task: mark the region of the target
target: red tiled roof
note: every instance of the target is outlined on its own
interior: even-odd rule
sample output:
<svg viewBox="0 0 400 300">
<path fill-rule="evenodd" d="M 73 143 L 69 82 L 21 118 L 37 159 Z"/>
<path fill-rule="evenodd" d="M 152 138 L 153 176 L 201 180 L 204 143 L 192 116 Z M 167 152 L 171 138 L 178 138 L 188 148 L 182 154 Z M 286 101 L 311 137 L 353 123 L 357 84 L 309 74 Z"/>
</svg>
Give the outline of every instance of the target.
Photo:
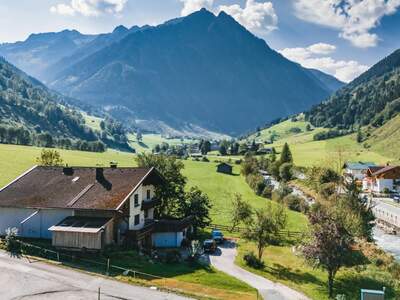
<svg viewBox="0 0 400 300">
<path fill-rule="evenodd" d="M 70 172 L 64 172 L 63 167 L 44 167 L 40 166 L 31 170 L 1 190 L 0 191 L 0 207 L 56 208 L 88 209 L 107 210 L 114 210 L 118 208 L 129 194 L 138 186 L 138 184 L 148 178 L 160 177 L 154 169 L 146 168 L 103 168 L 103 176 L 96 181 L 96 168 L 90 167 L 78 167 L 70 168 Z"/>
</svg>

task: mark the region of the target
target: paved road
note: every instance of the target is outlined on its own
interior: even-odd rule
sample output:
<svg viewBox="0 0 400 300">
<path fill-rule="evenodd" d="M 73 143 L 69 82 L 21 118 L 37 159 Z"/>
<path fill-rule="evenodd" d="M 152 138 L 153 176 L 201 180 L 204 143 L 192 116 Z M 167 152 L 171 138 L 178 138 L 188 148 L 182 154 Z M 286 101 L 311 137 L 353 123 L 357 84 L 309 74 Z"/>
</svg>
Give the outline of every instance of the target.
<svg viewBox="0 0 400 300">
<path fill-rule="evenodd" d="M 220 246 L 218 252 L 214 255 L 210 255 L 209 258 L 211 263 L 215 268 L 241 280 L 259 290 L 260 293 L 264 299 L 273 300 L 309 300 L 306 296 L 279 283 L 275 283 L 241 268 L 234 263 L 237 254 L 236 245 L 232 242 L 225 242 L 224 245 Z"/>
<path fill-rule="evenodd" d="M 121 299 L 160 300 L 182 300 L 187 298 L 165 292 L 161 292 L 148 288 L 135 286 L 87 274 L 37 261 L 31 262 L 26 258 L 11 258 L 7 253 L 0 251 L 0 300 L 22 299 L 31 300 L 39 299 L 86 300 L 97 300 L 98 287 L 101 287 L 101 300 Z"/>
</svg>

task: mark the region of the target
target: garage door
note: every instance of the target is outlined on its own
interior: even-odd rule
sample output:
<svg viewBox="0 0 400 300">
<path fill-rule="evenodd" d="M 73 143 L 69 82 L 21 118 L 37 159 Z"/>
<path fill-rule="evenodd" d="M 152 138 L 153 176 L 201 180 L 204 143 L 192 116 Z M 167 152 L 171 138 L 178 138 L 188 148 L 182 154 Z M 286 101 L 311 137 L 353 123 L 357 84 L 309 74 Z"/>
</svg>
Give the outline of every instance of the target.
<svg viewBox="0 0 400 300">
<path fill-rule="evenodd" d="M 155 247 L 166 248 L 172 247 L 176 247 L 177 246 L 176 243 L 177 243 L 176 238 L 176 233 L 172 232 L 170 233 L 159 233 L 153 234 L 153 242 Z"/>
</svg>

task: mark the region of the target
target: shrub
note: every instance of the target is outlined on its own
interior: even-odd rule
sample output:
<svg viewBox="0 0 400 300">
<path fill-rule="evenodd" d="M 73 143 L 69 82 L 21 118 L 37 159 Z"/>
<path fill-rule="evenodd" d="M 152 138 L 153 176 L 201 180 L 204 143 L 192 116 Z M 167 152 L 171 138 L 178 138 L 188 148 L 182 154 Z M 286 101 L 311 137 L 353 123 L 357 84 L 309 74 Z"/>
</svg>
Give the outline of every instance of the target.
<svg viewBox="0 0 400 300">
<path fill-rule="evenodd" d="M 177 250 L 172 250 L 167 252 L 166 251 L 165 262 L 171 264 L 180 262 L 181 258 L 181 255 L 179 251 Z"/>
<path fill-rule="evenodd" d="M 247 265 L 253 268 L 258 269 L 263 269 L 265 266 L 264 262 L 261 260 L 259 260 L 253 252 L 247 252 L 243 257 L 244 260 L 246 264 Z"/>
<path fill-rule="evenodd" d="M 388 270 L 395 279 L 400 280 L 400 263 L 396 262 L 394 262 L 389 265 Z"/>
<path fill-rule="evenodd" d="M 268 186 L 265 186 L 264 190 L 263 190 L 261 195 L 262 197 L 271 199 L 272 198 L 272 194 L 273 188 L 271 185 L 266 185 Z"/>
<path fill-rule="evenodd" d="M 18 233 L 18 229 L 16 228 L 8 228 L 7 230 L 6 228 L 5 245 L 6 251 L 13 255 L 19 255 L 21 251 L 21 246 L 17 239 Z"/>
<path fill-rule="evenodd" d="M 281 200 L 293 192 L 293 189 L 288 186 L 287 184 L 281 183 L 278 188 L 277 191 L 278 200 Z"/>
<path fill-rule="evenodd" d="M 384 260 L 380 258 L 377 258 L 375 261 L 375 265 L 378 267 L 382 267 L 380 266 L 384 265 Z"/>
<path fill-rule="evenodd" d="M 308 206 L 305 200 L 301 197 L 291 194 L 292 195 L 287 195 L 283 200 L 283 201 L 289 209 L 300 212 L 306 212 L 308 207 Z"/>
<path fill-rule="evenodd" d="M 289 129 L 289 132 L 291 133 L 298 134 L 296 133 L 300 133 L 303 131 L 298 127 L 293 127 Z"/>
</svg>

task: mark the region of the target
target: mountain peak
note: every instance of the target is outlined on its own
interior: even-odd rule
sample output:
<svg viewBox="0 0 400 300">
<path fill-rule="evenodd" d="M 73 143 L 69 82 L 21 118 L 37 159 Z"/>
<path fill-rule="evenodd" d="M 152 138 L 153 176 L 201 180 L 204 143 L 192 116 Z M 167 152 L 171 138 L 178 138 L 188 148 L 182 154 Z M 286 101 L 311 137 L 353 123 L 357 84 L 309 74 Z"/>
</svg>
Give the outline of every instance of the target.
<svg viewBox="0 0 400 300">
<path fill-rule="evenodd" d="M 123 33 L 128 31 L 129 29 L 126 27 L 122 25 L 120 25 L 116 27 L 113 31 L 113 33 Z"/>
</svg>

